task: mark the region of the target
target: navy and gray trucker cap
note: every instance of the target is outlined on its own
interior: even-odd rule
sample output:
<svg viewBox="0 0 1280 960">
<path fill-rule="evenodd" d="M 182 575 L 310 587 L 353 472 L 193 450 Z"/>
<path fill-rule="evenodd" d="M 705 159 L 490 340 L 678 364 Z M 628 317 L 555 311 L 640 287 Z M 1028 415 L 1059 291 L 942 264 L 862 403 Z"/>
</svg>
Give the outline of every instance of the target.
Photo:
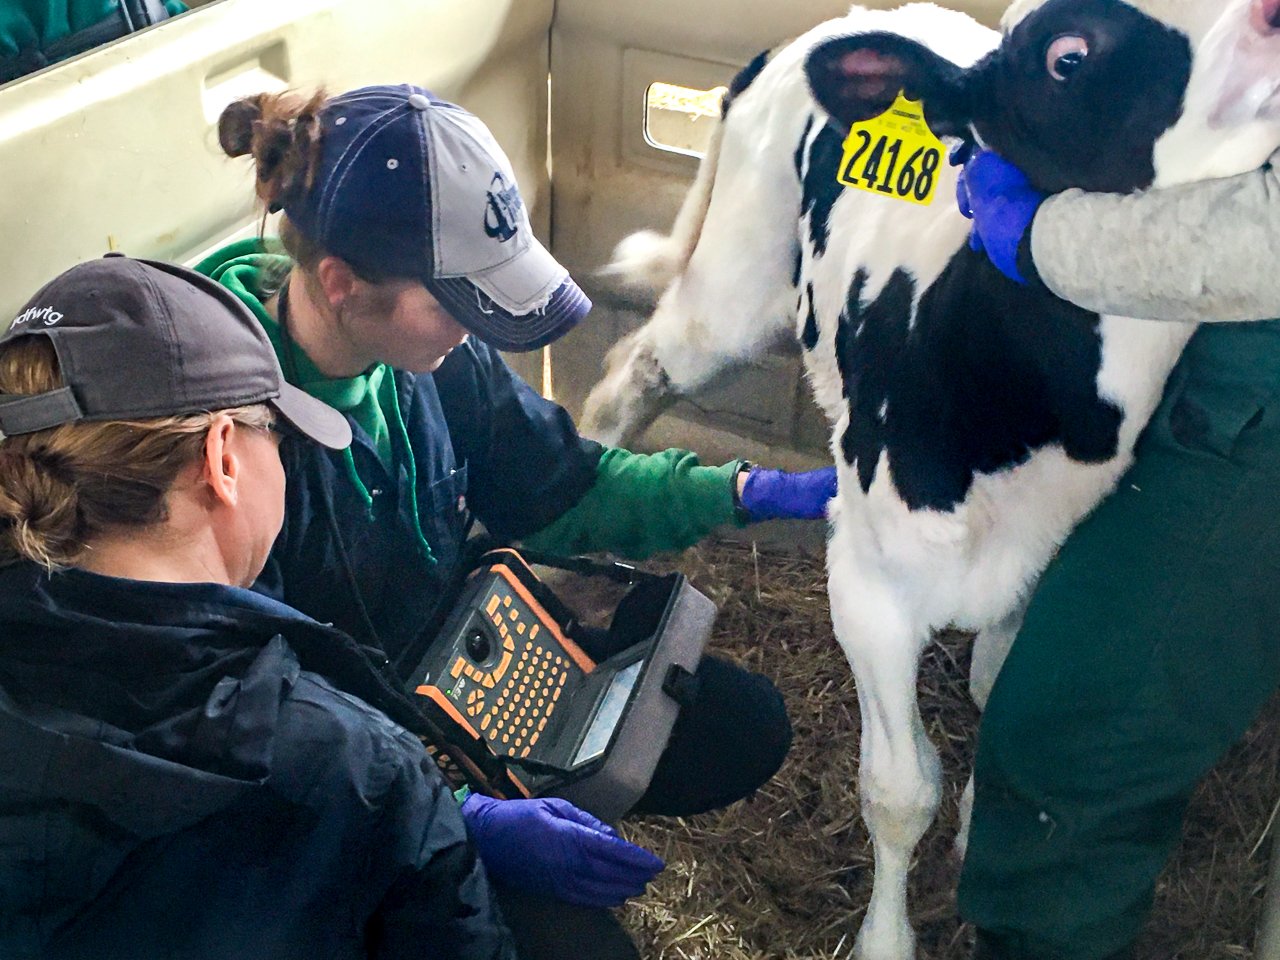
<svg viewBox="0 0 1280 960">
<path fill-rule="evenodd" d="M 321 115 L 321 158 L 312 188 L 283 202 L 283 211 L 303 234 L 326 251 L 375 276 L 417 277 L 456 320 L 477 337 L 499 349 L 520 351 L 538 348 L 563 335 L 591 310 L 590 300 L 533 234 L 510 161 L 479 118 L 417 86 L 367 86 L 327 100 Z"/>
<path fill-rule="evenodd" d="M 54 345 L 65 387 L 25 397 L 0 395 L 0 438 L 33 432 L 76 421 L 136 420 L 219 410 L 267 402 L 295 429 L 328 448 L 343 449 L 351 442 L 350 426 L 343 415 L 284 381 L 275 352 L 257 319 L 228 289 L 198 273 L 172 264 L 111 255 L 74 266 L 44 286 L 18 313 L 0 345 L 22 336 L 43 335 Z"/>
</svg>

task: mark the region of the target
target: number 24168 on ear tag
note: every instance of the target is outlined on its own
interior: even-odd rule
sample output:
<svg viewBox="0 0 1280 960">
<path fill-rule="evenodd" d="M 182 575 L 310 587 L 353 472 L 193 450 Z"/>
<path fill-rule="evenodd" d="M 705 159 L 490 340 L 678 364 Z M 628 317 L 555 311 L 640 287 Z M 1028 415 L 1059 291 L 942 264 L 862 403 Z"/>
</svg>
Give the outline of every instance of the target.
<svg viewBox="0 0 1280 960">
<path fill-rule="evenodd" d="M 937 187 L 944 150 L 943 144 L 930 130 L 924 118 L 922 103 L 908 100 L 902 92 L 888 110 L 874 119 L 853 124 L 846 142 L 837 180 L 842 184 L 873 193 L 921 205 L 931 205 Z"/>
</svg>

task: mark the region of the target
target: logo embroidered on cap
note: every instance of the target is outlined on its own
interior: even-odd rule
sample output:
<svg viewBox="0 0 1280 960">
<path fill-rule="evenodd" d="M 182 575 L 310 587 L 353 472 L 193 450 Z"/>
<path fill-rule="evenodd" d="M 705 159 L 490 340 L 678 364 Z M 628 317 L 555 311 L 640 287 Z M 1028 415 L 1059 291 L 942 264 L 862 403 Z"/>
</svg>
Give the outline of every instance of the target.
<svg viewBox="0 0 1280 960">
<path fill-rule="evenodd" d="M 13 320 L 13 327 L 29 322 L 39 320 L 46 326 L 53 326 L 63 319 L 64 314 L 55 310 L 50 305 L 41 308 L 31 307 Z"/>
<path fill-rule="evenodd" d="M 505 243 L 515 236 L 518 230 L 518 220 L 522 202 L 516 187 L 507 183 L 501 172 L 495 172 L 489 190 L 484 224 L 486 235 Z"/>
</svg>

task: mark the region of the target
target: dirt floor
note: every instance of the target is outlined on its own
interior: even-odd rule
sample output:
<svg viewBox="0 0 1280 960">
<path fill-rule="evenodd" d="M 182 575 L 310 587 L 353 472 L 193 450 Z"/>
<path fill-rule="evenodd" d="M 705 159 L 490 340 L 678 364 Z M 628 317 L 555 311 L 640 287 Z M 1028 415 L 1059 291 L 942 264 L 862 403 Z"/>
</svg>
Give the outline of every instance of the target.
<svg viewBox="0 0 1280 960">
<path fill-rule="evenodd" d="M 721 607 L 713 648 L 775 679 L 786 698 L 796 733 L 794 749 L 780 774 L 754 798 L 721 812 L 683 820 L 644 820 L 626 825 L 627 835 L 664 856 L 669 867 L 645 896 L 629 905 L 624 915 L 650 960 L 792 960 L 846 956 L 870 892 L 872 852 L 857 810 L 858 714 L 852 677 L 830 631 L 822 562 L 734 544 L 697 547 L 674 561 Z M 1139 960 L 1221 960 L 1251 957 L 1271 841 L 1262 839 L 1280 792 L 1280 705 L 1273 703 L 1259 723 L 1201 787 L 1188 814 L 1182 848 L 1160 882 L 1156 907 L 1138 954 Z M 922 713 L 944 763 L 946 788 L 938 821 L 918 849 L 911 890 L 912 913 L 920 936 L 920 960 L 958 960 L 969 956 L 972 934 L 956 917 L 953 897 L 958 868 L 951 853 L 959 795 L 968 772 L 978 714 L 967 698 L 967 642 L 959 635 L 944 637 L 929 649 L 921 674 Z"/>
</svg>

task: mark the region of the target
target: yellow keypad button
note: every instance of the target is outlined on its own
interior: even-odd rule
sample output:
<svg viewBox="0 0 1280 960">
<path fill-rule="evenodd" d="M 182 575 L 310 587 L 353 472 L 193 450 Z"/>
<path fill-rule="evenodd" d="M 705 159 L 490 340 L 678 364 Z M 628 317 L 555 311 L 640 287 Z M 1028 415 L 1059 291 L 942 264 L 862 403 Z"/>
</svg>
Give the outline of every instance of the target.
<svg viewBox="0 0 1280 960">
<path fill-rule="evenodd" d="M 496 686 L 496 681 L 492 675 L 486 675 L 482 682 L 485 687 L 491 689 Z"/>
<path fill-rule="evenodd" d="M 536 637 L 540 630 L 540 625 L 534 624 L 530 629 L 529 634 L 529 639 L 532 641 Z"/>
<path fill-rule="evenodd" d="M 508 734 L 504 733 L 502 737 L 502 741 L 505 745 L 510 742 L 510 737 Z"/>
<path fill-rule="evenodd" d="M 538 731 L 540 732 L 544 729 L 547 722 L 548 718 L 544 716 L 544 717 L 539 720 L 538 727 Z"/>
<path fill-rule="evenodd" d="M 508 637 L 503 638 L 503 646 L 504 650 L 514 653 L 515 647 L 514 642 Z"/>
<path fill-rule="evenodd" d="M 489 738 L 491 741 L 495 739 L 497 735 L 498 731 L 496 727 L 489 733 Z"/>
<path fill-rule="evenodd" d="M 493 677 L 498 680 L 505 675 L 512 659 L 512 655 L 508 652 L 504 651 L 498 664 L 493 671 Z"/>
<path fill-rule="evenodd" d="M 516 627 L 517 634 L 522 635 L 526 632 L 526 628 L 524 622 L 519 622 Z"/>
<path fill-rule="evenodd" d="M 514 609 L 511 609 L 508 614 L 510 620 L 514 621 L 518 619 L 518 611 Z"/>
<path fill-rule="evenodd" d="M 558 700 L 562 692 L 562 688 L 558 687 L 553 691 L 552 697 L 554 701 Z"/>
<path fill-rule="evenodd" d="M 451 676 L 456 679 L 460 676 L 467 664 L 466 660 L 460 656 L 452 667 Z"/>
<path fill-rule="evenodd" d="M 491 595 L 491 597 L 486 607 L 486 613 L 492 616 L 500 605 L 501 599 L 497 594 Z"/>
<path fill-rule="evenodd" d="M 481 731 L 487 730 L 488 726 L 492 719 L 492 714 L 486 714 L 482 719 L 480 723 L 480 727 Z"/>
<path fill-rule="evenodd" d="M 530 746 L 526 746 L 520 755 L 522 759 L 528 756 L 531 748 Z"/>
<path fill-rule="evenodd" d="M 503 598 L 503 604 L 509 608 L 512 604 L 512 599 L 510 595 L 505 595 Z"/>
<path fill-rule="evenodd" d="M 534 732 L 530 740 L 530 746 L 536 745 L 537 742 L 540 736 L 540 732 Z"/>
</svg>

